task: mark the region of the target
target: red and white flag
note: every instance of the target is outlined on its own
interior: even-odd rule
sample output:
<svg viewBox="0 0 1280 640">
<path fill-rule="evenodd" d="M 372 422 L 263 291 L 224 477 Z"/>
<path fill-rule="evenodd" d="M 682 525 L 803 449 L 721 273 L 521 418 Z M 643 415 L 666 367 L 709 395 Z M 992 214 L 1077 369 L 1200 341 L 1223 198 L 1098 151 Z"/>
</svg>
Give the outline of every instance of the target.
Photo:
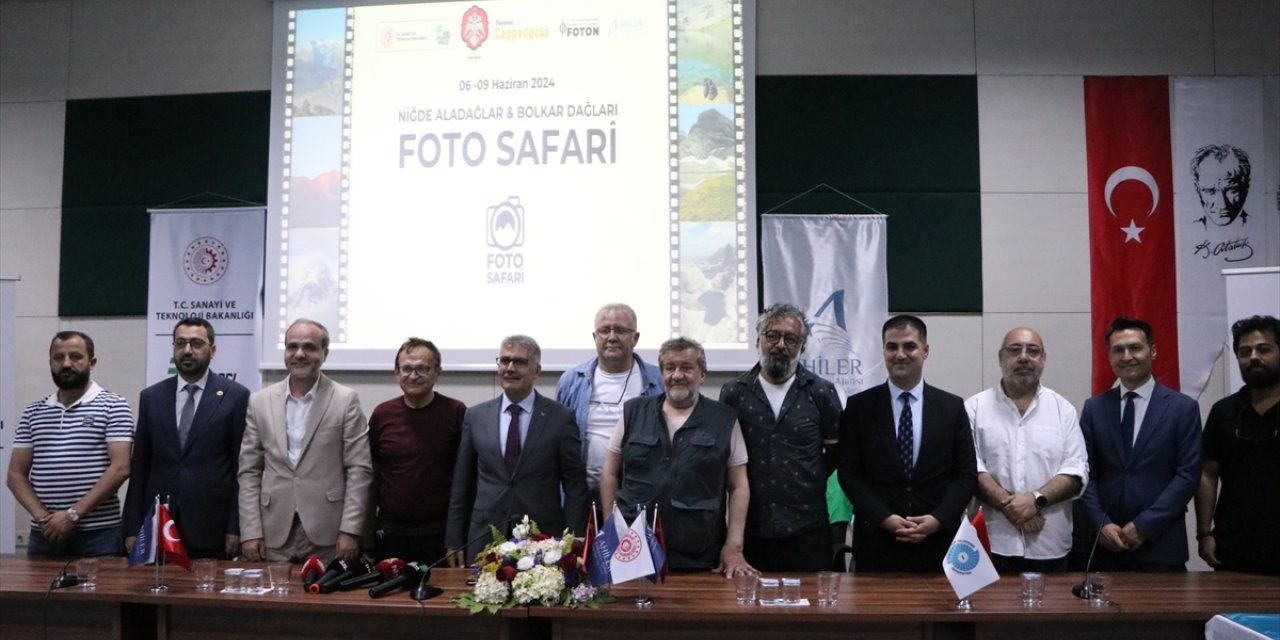
<svg viewBox="0 0 1280 640">
<path fill-rule="evenodd" d="M 1084 86 L 1090 240 L 1093 355 L 1092 393 L 1098 393 L 1112 386 L 1115 380 L 1105 346 L 1100 341 L 1115 316 L 1123 315 L 1139 318 L 1151 323 L 1160 356 L 1153 363 L 1155 377 L 1169 387 L 1179 388 L 1177 302 L 1170 140 L 1169 90 L 1167 77 L 1085 77 Z"/>
<path fill-rule="evenodd" d="M 190 572 L 191 564 L 183 543 L 181 539 L 175 522 L 170 515 L 167 504 L 161 503 L 157 509 L 157 520 L 160 533 L 159 538 L 159 544 L 163 551 L 162 556 L 166 562 L 184 567 Z"/>
</svg>

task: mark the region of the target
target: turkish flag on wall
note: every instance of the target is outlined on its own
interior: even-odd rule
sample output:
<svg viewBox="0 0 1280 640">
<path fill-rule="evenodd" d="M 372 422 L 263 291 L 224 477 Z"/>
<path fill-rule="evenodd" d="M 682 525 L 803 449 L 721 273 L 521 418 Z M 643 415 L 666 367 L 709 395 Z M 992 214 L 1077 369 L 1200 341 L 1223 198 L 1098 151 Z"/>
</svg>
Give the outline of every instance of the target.
<svg viewBox="0 0 1280 640">
<path fill-rule="evenodd" d="M 1095 394 L 1111 387 L 1116 380 L 1102 339 L 1113 319 L 1121 314 L 1150 322 L 1158 354 L 1153 364 L 1155 378 L 1168 387 L 1179 389 L 1176 277 L 1168 78 L 1162 77 L 1085 77 L 1084 83 L 1090 234 L 1093 356 L 1092 389 Z"/>
</svg>

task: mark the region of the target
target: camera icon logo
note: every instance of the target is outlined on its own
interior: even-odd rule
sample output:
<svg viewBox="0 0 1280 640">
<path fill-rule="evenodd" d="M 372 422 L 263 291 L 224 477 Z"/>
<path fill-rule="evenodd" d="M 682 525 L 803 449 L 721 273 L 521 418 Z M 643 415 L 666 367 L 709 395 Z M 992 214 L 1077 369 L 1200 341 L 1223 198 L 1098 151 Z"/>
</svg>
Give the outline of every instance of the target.
<svg viewBox="0 0 1280 640">
<path fill-rule="evenodd" d="M 525 210 L 517 196 L 511 196 L 506 201 L 487 209 L 486 243 L 490 246 L 506 252 L 514 247 L 523 245 L 525 226 Z"/>
</svg>

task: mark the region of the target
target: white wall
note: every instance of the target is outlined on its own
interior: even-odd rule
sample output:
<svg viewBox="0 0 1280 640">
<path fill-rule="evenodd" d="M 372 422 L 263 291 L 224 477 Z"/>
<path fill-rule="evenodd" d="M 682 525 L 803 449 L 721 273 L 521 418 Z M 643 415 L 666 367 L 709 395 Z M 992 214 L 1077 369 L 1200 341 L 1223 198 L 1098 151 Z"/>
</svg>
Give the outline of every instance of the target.
<svg viewBox="0 0 1280 640">
<path fill-rule="evenodd" d="M 1080 405 L 1088 395 L 1090 374 L 1087 209 L 1081 76 L 1090 74 L 1221 75 L 1280 75 L 1280 1 L 1259 0 L 757 0 L 759 74 L 961 74 L 978 76 L 984 313 L 928 316 L 932 349 L 927 374 L 932 383 L 966 396 L 998 380 L 995 352 L 1005 330 L 1027 323 L 1043 333 L 1050 356 L 1044 382 Z M 17 305 L 17 399 L 22 405 L 52 391 L 45 367 L 47 341 L 57 330 L 74 327 L 93 335 L 98 347 L 97 381 L 134 401 L 144 384 L 144 318 L 58 318 L 57 309 L 63 130 L 66 99 L 269 90 L 272 4 L 266 0 L 56 0 L 29 2 L 0 1 L 0 273 L 22 276 Z M 439 390 L 471 404 L 497 394 L 490 374 L 445 374 Z M 358 388 L 368 407 L 397 393 L 390 373 L 342 373 L 334 376 Z M 1221 363 L 1200 403 L 1204 411 L 1226 392 Z M 557 374 L 547 373 L 538 388 L 552 393 Z M 584 344 L 589 338 L 591 318 L 569 318 L 582 324 Z M 712 393 L 728 376 L 718 375 L 708 381 Z"/>
</svg>

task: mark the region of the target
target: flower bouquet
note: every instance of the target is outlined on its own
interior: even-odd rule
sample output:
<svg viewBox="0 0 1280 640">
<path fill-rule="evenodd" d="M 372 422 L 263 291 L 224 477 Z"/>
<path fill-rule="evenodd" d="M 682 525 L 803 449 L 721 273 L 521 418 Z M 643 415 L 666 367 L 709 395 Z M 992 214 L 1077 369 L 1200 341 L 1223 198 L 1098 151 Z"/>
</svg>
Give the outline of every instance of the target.
<svg viewBox="0 0 1280 640">
<path fill-rule="evenodd" d="M 475 582 L 473 589 L 454 598 L 456 604 L 474 614 L 483 611 L 494 613 L 503 608 L 540 604 L 544 606 L 591 607 L 613 600 L 609 595 L 596 589 L 588 581 L 583 559 L 583 542 L 566 530 L 559 539 L 539 531 L 536 523 L 526 516 L 513 528 L 511 539 L 507 539 L 498 528 L 491 526 L 493 541 L 479 554 L 473 567 Z"/>
</svg>

